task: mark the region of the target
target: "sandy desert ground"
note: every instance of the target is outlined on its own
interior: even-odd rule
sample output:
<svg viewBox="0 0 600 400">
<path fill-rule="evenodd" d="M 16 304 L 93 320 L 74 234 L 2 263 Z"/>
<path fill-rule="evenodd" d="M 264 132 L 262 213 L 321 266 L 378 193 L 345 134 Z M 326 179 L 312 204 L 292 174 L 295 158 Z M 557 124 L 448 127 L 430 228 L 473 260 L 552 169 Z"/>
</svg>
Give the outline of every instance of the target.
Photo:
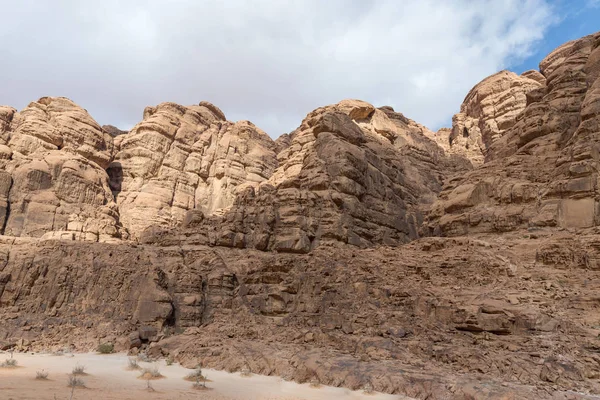
<svg viewBox="0 0 600 400">
<path fill-rule="evenodd" d="M 151 381 L 152 390 L 149 390 L 147 381 L 139 378 L 140 371 L 128 370 L 128 357 L 124 354 L 101 355 L 97 354 L 70 354 L 62 355 L 40 354 L 14 354 L 14 358 L 19 362 L 17 368 L 0 368 L 0 400 L 70 400 L 71 390 L 67 385 L 69 375 L 77 364 L 85 366 L 86 375 L 81 377 L 87 387 L 74 390 L 73 400 L 117 400 L 158 399 L 181 400 L 185 399 L 246 400 L 326 400 L 335 399 L 360 400 L 392 400 L 407 399 L 407 397 L 378 394 L 367 394 L 346 389 L 322 386 L 315 388 L 308 384 L 302 385 L 285 381 L 280 378 L 255 375 L 249 377 L 208 369 L 203 370 L 208 379 L 207 390 L 198 390 L 193 388 L 193 384 L 184 379 L 192 370 L 184 368 L 177 364 L 167 366 L 164 359 L 153 363 L 139 362 L 142 368 L 157 366 L 164 378 Z M 46 370 L 49 374 L 47 380 L 36 380 L 36 371 Z M 7 353 L 0 354 L 0 362 L 11 356 Z"/>
</svg>

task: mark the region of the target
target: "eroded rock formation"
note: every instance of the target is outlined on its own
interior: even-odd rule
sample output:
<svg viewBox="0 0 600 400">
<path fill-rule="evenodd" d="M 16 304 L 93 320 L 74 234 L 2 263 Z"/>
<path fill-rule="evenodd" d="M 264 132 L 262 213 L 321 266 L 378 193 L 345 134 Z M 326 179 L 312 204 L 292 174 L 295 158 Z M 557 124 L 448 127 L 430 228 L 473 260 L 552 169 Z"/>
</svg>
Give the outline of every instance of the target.
<svg viewBox="0 0 600 400">
<path fill-rule="evenodd" d="M 86 111 L 67 99 L 46 97 L 32 103 L 20 112 L 6 107 L 1 109 L 0 144 L 2 170 L 1 175 L 0 200 L 2 211 L 0 215 L 4 234 L 10 236 L 72 238 L 94 240 L 120 237 L 118 211 L 109 187 L 105 169 L 112 159 L 113 145 L 112 137 L 104 132 Z"/>
<path fill-rule="evenodd" d="M 430 216 L 433 222 L 431 228 L 449 236 L 474 232 L 493 232 L 550 226 L 569 228 L 583 228 L 598 225 L 597 138 L 600 131 L 599 96 L 600 34 L 595 34 L 563 45 L 545 58 L 540 64 L 540 72 L 546 79 L 546 84 L 526 94 L 526 107 L 516 116 L 508 129 L 487 148 L 488 161 L 481 167 L 450 181 L 444 189 Z"/>
<path fill-rule="evenodd" d="M 450 147 L 455 153 L 462 154 L 478 165 L 482 163 L 485 157 L 491 159 L 495 156 L 489 149 L 494 142 L 505 134 L 516 122 L 516 116 L 525 109 L 527 102 L 527 94 L 542 87 L 546 79 L 537 71 L 528 71 L 520 76 L 512 72 L 504 70 L 486 78 L 475 86 L 466 96 L 461 106 L 460 113 L 454 115 L 452 121 L 452 130 L 448 140 Z"/>
<path fill-rule="evenodd" d="M 186 211 L 195 209 L 207 215 L 222 213 L 233 204 L 236 195 L 248 187 L 256 186 L 270 177 L 277 166 L 275 145 L 266 133 L 247 121 L 233 123 L 226 121 L 222 112 L 210 103 L 203 102 L 196 106 L 185 107 L 172 103 L 165 103 L 144 109 L 144 119 L 127 134 L 117 138 L 117 151 L 108 171 L 119 208 L 122 223 L 135 239 L 149 226 L 175 227 L 183 222 Z"/>
<path fill-rule="evenodd" d="M 51 350 L 68 346 L 79 351 L 93 350 L 101 342 L 112 342 L 118 350 L 174 357 L 186 366 L 202 365 L 235 371 L 248 367 L 253 372 L 358 389 L 369 384 L 376 390 L 424 399 L 590 399 L 584 392 L 600 394 L 599 324 L 600 250 L 598 175 L 600 147 L 600 37 L 599 33 L 562 45 L 540 62 L 540 70 L 516 75 L 505 70 L 482 81 L 471 90 L 449 128 L 433 132 L 386 106 L 378 108 L 360 100 L 346 100 L 310 112 L 296 130 L 274 141 L 249 121 L 229 122 L 217 107 L 205 101 L 194 107 L 167 103 L 145 109 L 143 120 L 127 133 L 109 125 L 101 127 L 81 108 L 65 98 L 43 98 L 20 111 L 0 106 L 0 349 Z"/>
<path fill-rule="evenodd" d="M 269 179 L 257 185 L 247 187 L 238 196 L 232 207 L 222 215 L 211 218 L 194 210 L 189 213 L 183 230 L 176 226 L 175 231 L 183 234 L 185 240 L 206 244 L 300 253 L 309 252 L 322 242 L 337 241 L 363 247 L 379 244 L 397 245 L 418 238 L 420 225 L 430 205 L 436 198 L 444 179 L 451 174 L 471 167 L 469 161 L 458 156 L 448 157 L 430 138 L 433 133 L 389 108 L 378 109 L 367 103 L 356 100 L 346 100 L 334 105 L 320 108 L 308 114 L 300 126 L 288 136 L 290 141 L 278 155 L 278 167 Z M 147 231 L 142 239 L 146 243 L 158 243 L 165 237 L 164 231 Z M 174 234 L 166 234 L 171 242 Z"/>
</svg>

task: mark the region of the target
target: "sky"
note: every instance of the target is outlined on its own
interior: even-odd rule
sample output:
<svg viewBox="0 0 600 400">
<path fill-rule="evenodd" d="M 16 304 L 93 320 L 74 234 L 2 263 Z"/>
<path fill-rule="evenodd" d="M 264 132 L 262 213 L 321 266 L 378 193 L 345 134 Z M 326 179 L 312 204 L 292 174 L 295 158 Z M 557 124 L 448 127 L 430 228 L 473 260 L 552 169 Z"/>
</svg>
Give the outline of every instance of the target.
<svg viewBox="0 0 600 400">
<path fill-rule="evenodd" d="M 20 109 L 43 96 L 66 96 L 82 106 L 101 124 L 111 124 L 125 130 L 141 121 L 144 107 L 167 101 L 188 105 L 206 100 L 221 108 L 229 120 L 250 120 L 274 138 L 296 128 L 307 113 L 318 107 L 349 98 L 363 99 L 377 106 L 388 105 L 432 129 L 448 126 L 467 92 L 480 80 L 502 69 L 510 69 L 520 73 L 528 69 L 536 69 L 540 60 L 559 44 L 600 30 L 600 0 L 326 0 L 170 0 L 105 0 L 101 2 L 92 0 L 0 0 L 4 17 L 0 29 L 2 48 L 0 103 Z"/>
</svg>

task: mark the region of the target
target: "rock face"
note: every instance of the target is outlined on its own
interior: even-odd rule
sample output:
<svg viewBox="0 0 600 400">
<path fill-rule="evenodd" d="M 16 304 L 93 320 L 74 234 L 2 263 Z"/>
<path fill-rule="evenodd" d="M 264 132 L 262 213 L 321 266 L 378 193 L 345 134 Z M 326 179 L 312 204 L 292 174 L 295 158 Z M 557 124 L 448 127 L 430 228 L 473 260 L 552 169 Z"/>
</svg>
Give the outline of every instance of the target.
<svg viewBox="0 0 600 400">
<path fill-rule="evenodd" d="M 247 187 L 237 198 L 230 210 L 218 218 L 206 218 L 206 213 L 200 217 L 195 210 L 186 220 L 183 240 L 191 240 L 196 243 L 300 253 L 309 252 L 322 242 L 337 241 L 363 247 L 379 244 L 397 245 L 418 238 L 420 225 L 431 203 L 435 200 L 444 179 L 452 173 L 470 168 L 469 161 L 456 156 L 448 157 L 430 138 L 433 133 L 389 108 L 378 109 L 367 103 L 355 100 L 347 100 L 334 105 L 320 108 L 308 114 L 300 126 L 289 137 L 290 141 L 277 156 L 279 165 L 270 178 L 256 186 Z M 142 238 L 147 243 L 157 243 L 165 236 L 162 231 L 158 237 L 153 233 Z M 124 210 L 121 206 L 121 215 L 124 220 Z"/>
<path fill-rule="evenodd" d="M 600 34 L 595 34 L 563 45 L 545 58 L 540 64 L 540 71 L 546 80 L 546 84 L 526 93 L 526 106 L 499 138 L 492 142 L 487 151 L 488 162 L 481 167 L 448 183 L 430 215 L 432 230 L 448 235 L 464 234 L 472 232 L 492 232 L 549 226 L 572 228 L 584 228 L 598 225 L 599 217 L 597 170 L 598 134 L 600 130 L 599 96 Z"/>
<path fill-rule="evenodd" d="M 101 127 L 81 108 L 65 98 L 43 98 L 19 112 L 7 106 L 0 109 L 0 349 L 45 350 L 69 345 L 80 351 L 91 351 L 100 342 L 112 342 L 117 350 L 141 351 L 153 357 L 172 356 L 185 366 L 201 365 L 235 371 L 248 367 L 252 372 L 357 389 L 365 387 L 420 399 L 592 399 L 583 392 L 599 393 L 600 199 L 598 191 L 600 148 L 600 37 L 599 33 L 560 46 L 540 63 L 540 70 L 516 75 L 505 70 L 482 81 L 471 90 L 449 128 L 433 132 L 386 106 L 378 108 L 360 100 L 347 100 L 311 111 L 296 130 L 274 141 L 248 121 L 229 122 L 217 107 L 204 101 L 193 107 L 167 103 L 145 109 L 143 120 L 128 133 L 111 126 Z"/>
<path fill-rule="evenodd" d="M 398 248 L 360 249 L 341 244 L 317 247 L 310 255 L 287 254 L 191 245 L 162 247 L 38 240 L 21 238 L 0 242 L 0 347 L 18 346 L 22 350 L 61 349 L 68 343 L 78 351 L 94 350 L 98 343 L 112 342 L 119 351 L 138 346 L 151 356 L 172 356 L 189 368 L 198 364 L 237 372 L 246 366 L 254 373 L 282 376 L 302 382 L 311 381 L 360 389 L 368 383 L 376 390 L 419 398 L 469 398 L 584 399 L 573 392 L 598 391 L 597 323 L 600 255 L 598 234 L 578 235 L 544 229 L 535 235 L 511 234 L 482 236 L 475 238 L 424 238 Z M 561 390 L 571 390 L 571 397 L 557 397 Z"/>
<path fill-rule="evenodd" d="M 127 133 L 127 131 L 120 130 L 120 129 L 114 126 L 110 125 L 102 125 L 102 130 L 107 133 L 112 137 L 114 138 L 120 135 L 128 134 Z"/>
<path fill-rule="evenodd" d="M 470 162 L 463 157 L 445 153 L 436 143 L 435 134 L 389 107 L 376 108 L 367 102 L 348 100 L 312 111 L 294 132 L 274 141 L 249 121 L 229 122 L 218 108 L 207 102 L 187 107 L 171 103 L 145 108 L 143 120 L 127 133 L 110 126 L 101 127 L 82 109 L 65 98 L 44 98 L 19 113 L 9 108 L 2 108 L 4 183 L 0 190 L 0 203 L 4 205 L 5 234 L 12 236 L 97 240 L 125 239 L 153 243 L 162 240 L 168 230 L 173 238 L 179 230 L 185 237 L 194 236 L 197 243 L 306 253 L 323 241 L 339 241 L 363 247 L 375 244 L 400 244 L 418 238 L 420 226 L 431 204 L 435 201 L 445 179 L 453 173 L 471 168 Z"/>
<path fill-rule="evenodd" d="M 0 110 L 0 148 L 1 154 L 0 220 L 4 234 L 10 236 L 46 237 L 72 239 L 107 240 L 119 236 L 118 211 L 110 190 L 105 169 L 111 160 L 113 148 L 112 137 L 104 132 L 86 111 L 66 98 L 45 98 L 32 103 L 21 112 L 5 107 Z"/>
<path fill-rule="evenodd" d="M 489 151 L 491 145 L 515 124 L 517 115 L 525 109 L 527 102 L 527 94 L 545 85 L 545 79 L 539 72 L 529 71 L 520 76 L 512 72 L 503 70 L 485 79 L 476 85 L 467 95 L 461 106 L 460 113 L 453 116 L 452 123 L 452 131 L 449 137 L 449 146 L 457 153 L 467 157 L 476 165 L 483 163 L 484 157 L 493 158 L 494 154 Z"/>
<path fill-rule="evenodd" d="M 144 112 L 144 119 L 127 134 L 117 138 L 117 153 L 108 171 L 112 188 L 119 207 L 122 222 L 133 238 L 139 237 L 145 229 L 151 226 L 174 227 L 183 222 L 186 211 L 196 209 L 207 215 L 222 213 L 232 205 L 237 194 L 245 188 L 256 186 L 270 177 L 277 166 L 274 142 L 263 131 L 247 121 L 233 123 L 226 121 L 222 112 L 212 104 L 204 102 L 199 105 L 186 107 L 171 103 L 164 103 L 154 107 L 147 107 Z"/>
</svg>

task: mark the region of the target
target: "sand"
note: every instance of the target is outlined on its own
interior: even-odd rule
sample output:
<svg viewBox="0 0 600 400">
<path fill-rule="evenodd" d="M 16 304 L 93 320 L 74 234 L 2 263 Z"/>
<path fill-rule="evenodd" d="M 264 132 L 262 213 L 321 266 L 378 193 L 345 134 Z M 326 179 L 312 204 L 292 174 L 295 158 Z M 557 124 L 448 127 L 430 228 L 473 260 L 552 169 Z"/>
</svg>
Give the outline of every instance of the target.
<svg viewBox="0 0 600 400">
<path fill-rule="evenodd" d="M 181 400 L 185 399 L 252 400 L 327 400 L 335 399 L 348 400 L 393 400 L 407 399 L 406 397 L 380 394 L 369 394 L 359 391 L 323 386 L 316 388 L 308 384 L 299 384 L 284 381 L 280 378 L 255 375 L 248 377 L 216 370 L 202 369 L 210 382 L 206 382 L 207 390 L 198 390 L 193 388 L 192 383 L 183 379 L 192 371 L 175 364 L 168 367 L 163 359 L 154 363 L 139 362 L 142 368 L 156 366 L 165 378 L 149 381 L 152 389 L 148 390 L 147 380 L 139 379 L 140 371 L 127 370 L 128 358 L 125 354 L 100 355 L 96 354 L 71 354 L 65 355 L 35 354 L 15 354 L 14 358 L 18 361 L 18 368 L 0 368 L 0 400 L 70 400 L 71 390 L 67 385 L 68 377 L 75 365 L 84 365 L 87 375 L 81 377 L 87 387 L 74 390 L 73 400 L 126 400 L 149 399 Z M 43 369 L 49 373 L 48 380 L 35 380 L 36 372 Z M 10 357 L 9 353 L 0 353 L 0 363 Z"/>
</svg>

